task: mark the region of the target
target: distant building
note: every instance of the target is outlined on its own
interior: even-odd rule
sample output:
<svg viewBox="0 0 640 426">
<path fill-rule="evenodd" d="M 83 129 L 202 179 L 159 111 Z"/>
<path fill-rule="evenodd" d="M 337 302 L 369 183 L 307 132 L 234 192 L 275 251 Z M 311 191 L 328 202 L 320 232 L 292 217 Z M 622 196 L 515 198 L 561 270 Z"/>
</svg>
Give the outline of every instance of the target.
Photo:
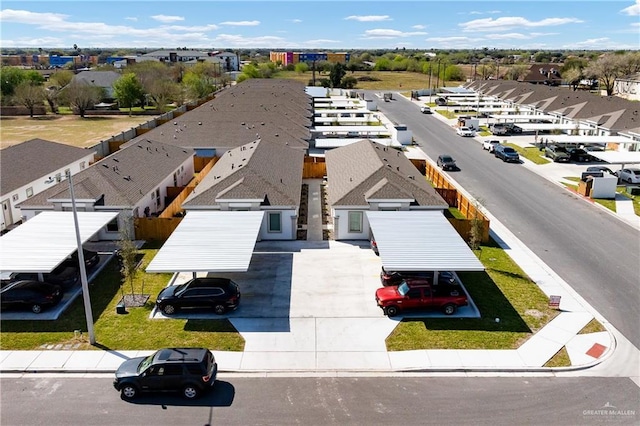
<svg viewBox="0 0 640 426">
<path fill-rule="evenodd" d="M 284 66 L 301 62 L 307 63 L 316 61 L 327 61 L 333 63 L 339 63 L 346 64 L 350 59 L 350 54 L 348 53 L 309 52 L 280 52 L 272 51 L 270 54 L 270 61 L 274 63 L 280 61 Z"/>
<path fill-rule="evenodd" d="M 630 100 L 640 101 L 640 73 L 636 73 L 634 74 L 618 78 L 614 82 L 614 88 L 613 93 L 617 96 Z"/>
</svg>

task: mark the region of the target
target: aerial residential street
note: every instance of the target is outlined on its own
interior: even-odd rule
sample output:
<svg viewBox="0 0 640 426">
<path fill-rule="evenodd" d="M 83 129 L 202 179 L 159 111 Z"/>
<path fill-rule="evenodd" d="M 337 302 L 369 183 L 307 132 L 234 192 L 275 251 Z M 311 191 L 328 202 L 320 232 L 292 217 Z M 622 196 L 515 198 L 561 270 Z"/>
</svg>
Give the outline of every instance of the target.
<svg viewBox="0 0 640 426">
<path fill-rule="evenodd" d="M 379 108 L 390 120 L 407 125 L 422 148 L 433 160 L 441 153 L 452 154 L 461 170 L 449 174 L 527 246 L 632 342 L 636 347 L 640 347 L 640 331 L 637 326 L 640 318 L 640 295 L 638 286 L 640 282 L 640 236 L 637 230 L 606 212 L 518 164 L 504 163 L 482 149 L 480 144 L 471 138 L 461 138 L 447 125 L 433 116 L 421 114 L 416 104 L 398 96 L 394 102 L 379 102 Z"/>
<path fill-rule="evenodd" d="M 168 425 L 288 425 L 293 424 L 316 425 L 441 424 L 474 425 L 552 424 L 557 425 L 621 424 L 637 424 L 640 407 L 639 389 L 630 379 L 622 378 L 501 377 L 381 377 L 303 378 L 281 377 L 260 378 L 222 377 L 213 392 L 196 401 L 185 401 L 176 395 L 155 395 L 141 398 L 134 403 L 124 402 L 113 388 L 109 377 L 67 378 L 39 375 L 32 378 L 19 377 L 2 379 L 1 420 L 2 425 L 128 425 L 139 424 Z"/>
</svg>

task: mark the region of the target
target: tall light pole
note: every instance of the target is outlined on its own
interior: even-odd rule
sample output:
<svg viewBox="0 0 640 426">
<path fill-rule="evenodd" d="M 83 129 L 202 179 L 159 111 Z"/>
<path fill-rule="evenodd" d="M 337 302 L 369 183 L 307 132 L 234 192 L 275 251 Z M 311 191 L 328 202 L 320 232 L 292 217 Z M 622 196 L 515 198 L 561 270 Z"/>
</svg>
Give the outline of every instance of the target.
<svg viewBox="0 0 640 426">
<path fill-rule="evenodd" d="M 430 75 L 429 73 L 429 103 L 433 102 L 432 101 L 432 93 L 433 89 L 431 85 L 432 74 L 433 69 L 431 61 L 429 64 Z"/>
<path fill-rule="evenodd" d="M 93 345 L 96 343 L 95 335 L 93 325 L 93 317 L 89 293 L 85 262 L 81 239 L 75 198 L 71 172 L 70 170 L 66 172 L 66 178 L 68 179 L 71 199 L 77 247 L 78 259 L 80 270 L 81 284 L 87 325 L 87 329 L 90 344 Z"/>
</svg>

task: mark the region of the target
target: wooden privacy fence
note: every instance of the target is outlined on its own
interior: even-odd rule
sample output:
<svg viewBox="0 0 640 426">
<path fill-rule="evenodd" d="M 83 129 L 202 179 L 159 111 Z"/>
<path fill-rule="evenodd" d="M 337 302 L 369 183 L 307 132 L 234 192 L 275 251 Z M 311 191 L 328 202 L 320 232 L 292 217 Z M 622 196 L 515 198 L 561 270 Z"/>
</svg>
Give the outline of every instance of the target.
<svg viewBox="0 0 640 426">
<path fill-rule="evenodd" d="M 321 179 L 326 176 L 326 166 L 325 159 L 321 157 L 315 157 L 305 156 L 304 159 L 303 169 L 303 173 L 302 178 L 305 179 L 315 179 L 313 178 Z"/>
<path fill-rule="evenodd" d="M 485 243 L 489 241 L 489 234 L 490 222 L 482 212 L 478 209 L 476 205 L 461 193 L 457 189 L 452 183 L 448 181 L 438 168 L 428 163 L 425 163 L 425 175 L 432 183 L 436 190 L 450 207 L 456 207 L 466 219 L 448 218 L 461 237 L 468 241 L 470 237 L 473 224 L 473 220 L 480 220 L 482 224 L 482 236 L 481 240 Z"/>
<path fill-rule="evenodd" d="M 180 223 L 182 219 L 179 214 L 183 212 L 181 205 L 212 168 L 219 158 L 214 157 L 212 158 L 207 158 L 207 162 L 202 166 L 200 171 L 162 212 L 158 217 L 144 217 L 135 219 L 135 233 L 136 239 L 163 241 L 167 239 Z M 195 159 L 200 157 L 194 157 L 194 167 L 195 165 Z M 198 160 L 202 163 L 203 160 Z"/>
</svg>

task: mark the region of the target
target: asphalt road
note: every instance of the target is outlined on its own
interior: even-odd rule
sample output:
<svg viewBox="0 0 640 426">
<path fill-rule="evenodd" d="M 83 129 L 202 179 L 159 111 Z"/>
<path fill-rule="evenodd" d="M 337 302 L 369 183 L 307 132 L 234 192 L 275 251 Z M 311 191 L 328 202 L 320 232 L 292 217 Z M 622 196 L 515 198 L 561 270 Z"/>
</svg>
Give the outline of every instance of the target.
<svg viewBox="0 0 640 426">
<path fill-rule="evenodd" d="M 512 425 L 516 424 L 541 425 L 638 424 L 640 420 L 640 390 L 631 380 L 623 378 L 560 378 L 556 377 L 502 378 L 430 377 L 300 378 L 221 378 L 213 392 L 195 401 L 186 401 L 173 394 L 143 396 L 135 402 L 125 402 L 113 388 L 109 377 L 89 378 L 38 377 L 3 378 L 1 382 L 0 420 L 3 426 L 26 425 L 261 425 L 421 425 L 426 424 L 449 425 Z"/>
<path fill-rule="evenodd" d="M 407 125 L 423 150 L 434 160 L 440 154 L 447 153 L 453 156 L 461 170 L 449 173 L 467 191 L 595 308 L 638 348 L 640 348 L 640 232 L 606 212 L 518 164 L 502 162 L 481 148 L 481 144 L 471 138 L 463 138 L 455 134 L 454 130 L 433 116 L 420 113 L 418 106 L 398 96 L 393 102 L 378 102 L 379 108 L 390 120 Z"/>
</svg>

